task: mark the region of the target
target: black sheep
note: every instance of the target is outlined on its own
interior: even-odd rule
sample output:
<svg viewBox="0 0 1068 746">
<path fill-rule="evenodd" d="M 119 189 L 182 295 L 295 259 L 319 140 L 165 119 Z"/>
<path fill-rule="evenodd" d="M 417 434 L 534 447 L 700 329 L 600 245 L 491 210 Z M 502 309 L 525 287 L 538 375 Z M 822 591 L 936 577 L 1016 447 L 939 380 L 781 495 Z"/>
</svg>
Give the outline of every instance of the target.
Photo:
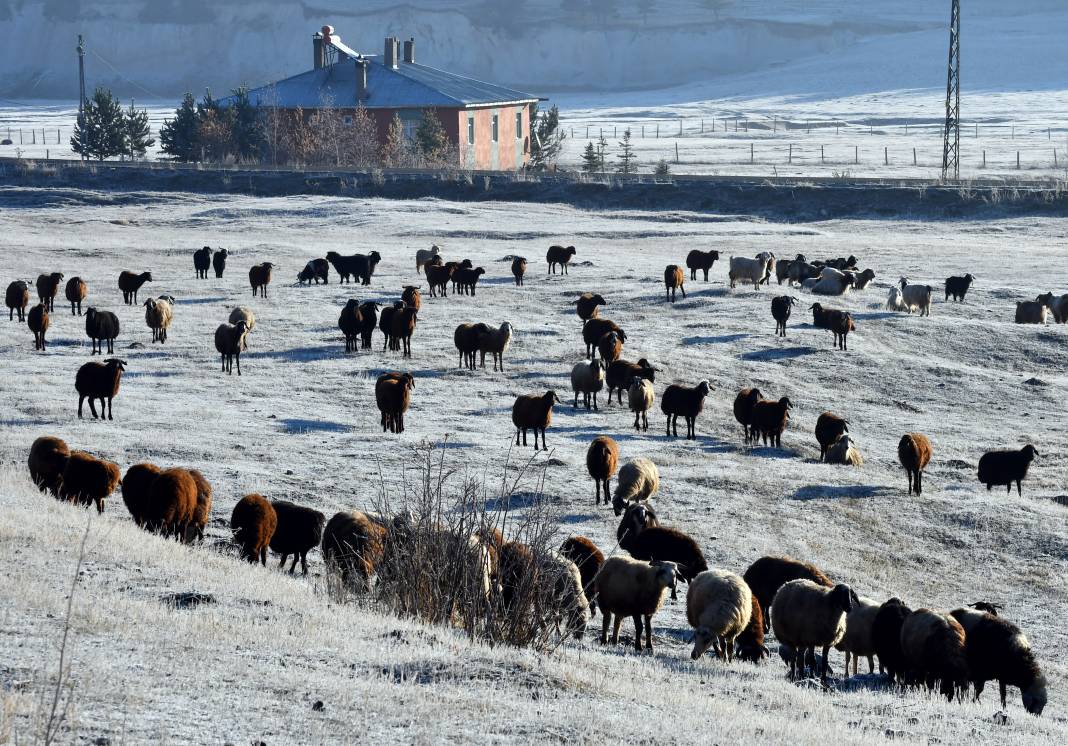
<svg viewBox="0 0 1068 746">
<path fill-rule="evenodd" d="M 212 264 L 215 272 L 216 278 L 222 278 L 224 274 L 228 252 L 226 249 L 219 249 L 214 255 L 212 259 Z"/>
<path fill-rule="evenodd" d="M 680 577 L 689 582 L 700 573 L 708 569 L 707 563 L 698 545 L 694 539 L 678 529 L 657 526 L 644 529 L 635 535 L 628 533 L 620 543 L 621 548 L 629 552 L 635 559 L 647 561 L 669 561 L 677 564 Z"/>
<path fill-rule="evenodd" d="M 349 299 L 346 305 L 342 310 L 337 324 L 345 337 L 346 343 L 346 352 L 351 352 L 357 350 L 357 340 L 363 329 L 363 321 L 360 309 L 360 305 L 358 299 Z"/>
<path fill-rule="evenodd" d="M 194 252 L 193 259 L 197 279 L 206 279 L 208 270 L 210 268 L 212 260 L 212 251 L 210 247 L 206 246 Z"/>
<path fill-rule="evenodd" d="M 652 508 L 639 502 L 630 504 L 626 509 L 617 528 L 617 540 L 621 545 L 626 537 L 632 538 L 647 528 L 659 526 L 658 518 Z"/>
<path fill-rule="evenodd" d="M 790 316 L 793 306 L 798 300 L 791 296 L 778 296 L 772 300 L 771 307 L 771 311 L 776 323 L 776 333 L 782 337 L 786 337 L 786 323 Z"/>
<path fill-rule="evenodd" d="M 103 343 L 106 339 L 108 354 L 114 354 L 114 339 L 119 335 L 120 327 L 119 320 L 114 313 L 106 311 L 98 311 L 93 307 L 89 307 L 86 312 L 85 319 L 86 334 L 92 339 L 92 354 L 103 354 Z"/>
<path fill-rule="evenodd" d="M 985 612 L 979 621 L 968 628 L 965 643 L 965 649 L 970 679 L 973 684 L 977 701 L 987 681 L 998 680 L 1002 707 L 1006 707 L 1006 687 L 1017 686 L 1021 691 L 1024 708 L 1031 714 L 1041 715 L 1047 700 L 1046 678 L 1035 659 L 1030 644 L 1019 628 L 1004 619 Z"/>
<path fill-rule="evenodd" d="M 327 260 L 322 258 L 316 258 L 308 262 L 298 275 L 298 283 L 303 285 L 305 283 L 311 284 L 313 281 L 317 286 L 321 280 L 324 284 L 328 284 L 329 264 Z"/>
<path fill-rule="evenodd" d="M 764 556 L 753 562 L 743 575 L 744 579 L 764 610 L 764 628 L 765 632 L 769 629 L 771 604 L 778 589 L 787 582 L 798 579 L 806 579 L 826 587 L 832 587 L 833 583 L 824 573 L 812 565 L 787 557 Z"/>
<path fill-rule="evenodd" d="M 635 364 L 626 360 L 618 359 L 610 363 L 606 369 L 605 382 L 608 388 L 608 398 L 610 403 L 613 393 L 616 392 L 618 403 L 622 405 L 622 393 L 629 390 L 634 376 L 651 382 L 655 381 L 655 374 L 659 369 L 652 366 L 646 358 L 641 358 Z"/>
<path fill-rule="evenodd" d="M 720 258 L 719 252 L 715 250 L 703 251 L 695 249 L 689 252 L 686 259 L 686 265 L 690 272 L 690 279 L 696 281 L 697 277 L 696 274 L 699 269 L 703 272 L 704 281 L 708 282 L 708 274 L 715 261 Z"/>
<path fill-rule="evenodd" d="M 872 628 L 872 641 L 875 652 L 879 659 L 880 665 L 885 671 L 891 682 L 903 682 L 908 667 L 901 645 L 901 628 L 905 620 L 913 611 L 895 596 L 882 604 L 873 621 Z"/>
<path fill-rule="evenodd" d="M 1026 477 L 1030 464 L 1035 457 L 1040 455 L 1032 445 L 1029 444 L 1017 451 L 1003 450 L 987 452 L 980 458 L 978 466 L 978 478 L 981 483 L 986 484 L 989 492 L 995 485 L 1006 485 L 1008 493 L 1011 493 L 1011 486 L 1015 482 L 1018 490 L 1018 494 L 1022 496 L 1021 482 Z"/>
<path fill-rule="evenodd" d="M 381 256 L 377 251 L 373 251 L 366 255 L 362 254 L 356 254 L 349 256 L 344 256 L 332 251 L 327 253 L 326 258 L 338 274 L 342 283 L 351 282 L 350 275 L 360 279 L 363 285 L 369 285 L 376 266 L 381 260 Z"/>
<path fill-rule="evenodd" d="M 103 420 L 105 400 L 107 405 L 107 419 L 112 420 L 112 401 L 119 391 L 122 374 L 125 369 L 126 362 L 115 358 L 110 358 L 102 362 L 89 362 L 80 367 L 76 375 L 75 387 L 79 396 L 78 417 L 82 419 L 84 399 L 89 398 L 89 406 L 94 419 L 98 417 L 94 402 L 99 399 L 101 408 L 99 419 Z"/>
<path fill-rule="evenodd" d="M 359 309 L 361 321 L 361 328 L 360 332 L 361 340 L 361 349 L 370 349 L 373 331 L 378 322 L 378 311 L 382 306 L 377 303 L 369 301 L 360 305 Z"/>
<path fill-rule="evenodd" d="M 946 279 L 945 284 L 945 301 L 952 295 L 955 301 L 963 302 L 966 294 L 975 278 L 969 273 L 963 276 L 953 276 Z"/>
<path fill-rule="evenodd" d="M 272 502 L 277 518 L 277 524 L 269 543 L 270 549 L 282 556 L 279 567 L 283 567 L 289 555 L 293 554 L 293 560 L 289 570 L 290 575 L 294 573 L 298 557 L 301 563 L 303 574 L 308 575 L 306 556 L 309 551 L 320 544 L 326 519 L 323 513 L 308 507 L 300 506 L 288 501 L 278 500 Z"/>
</svg>

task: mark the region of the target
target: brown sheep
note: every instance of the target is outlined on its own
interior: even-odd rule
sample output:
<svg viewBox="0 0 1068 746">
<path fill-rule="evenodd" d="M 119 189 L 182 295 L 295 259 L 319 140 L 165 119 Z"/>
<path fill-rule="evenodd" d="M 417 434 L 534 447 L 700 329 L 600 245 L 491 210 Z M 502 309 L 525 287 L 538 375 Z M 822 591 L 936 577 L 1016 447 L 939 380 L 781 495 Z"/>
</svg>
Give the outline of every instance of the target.
<svg viewBox="0 0 1068 746">
<path fill-rule="evenodd" d="M 86 506 L 95 502 L 99 514 L 104 512 L 106 498 L 112 494 L 120 482 L 121 475 L 118 466 L 112 462 L 100 459 L 81 451 L 72 451 L 69 456 L 62 475 L 59 498 L 77 504 Z"/>
<path fill-rule="evenodd" d="M 687 268 L 690 268 L 690 279 L 696 281 L 697 279 L 696 273 L 699 270 L 703 271 L 704 281 L 707 282 L 709 272 L 715 261 L 719 259 L 719 252 L 715 250 L 711 250 L 707 252 L 695 249 L 689 252 L 686 261 Z"/>
<path fill-rule="evenodd" d="M 842 435 L 849 432 L 848 421 L 841 417 L 830 412 L 824 412 L 818 417 L 815 429 L 815 436 L 820 448 L 820 462 L 825 461 L 828 448 Z"/>
<path fill-rule="evenodd" d="M 235 323 L 222 323 L 216 330 L 214 340 L 216 348 L 220 355 L 222 371 L 232 375 L 235 358 L 239 377 L 241 375 L 240 360 L 240 353 L 247 348 L 247 339 L 249 332 L 249 326 L 245 320 L 240 319 Z"/>
<path fill-rule="evenodd" d="M 930 461 L 932 453 L 930 441 L 926 436 L 920 433 L 907 433 L 901 437 L 898 447 L 899 461 L 907 471 L 909 486 L 909 494 L 922 494 L 922 479 L 923 471 Z"/>
<path fill-rule="evenodd" d="M 591 540 L 583 536 L 574 536 L 565 540 L 560 547 L 559 552 L 565 557 L 575 563 L 579 570 L 584 593 L 590 606 L 591 616 L 596 616 L 595 600 L 595 580 L 598 573 L 605 560 L 604 555 Z"/>
<path fill-rule="evenodd" d="M 107 419 L 113 420 L 112 411 L 113 398 L 118 394 L 122 375 L 126 365 L 125 361 L 113 357 L 101 362 L 89 362 L 81 366 L 76 375 L 75 388 L 79 395 L 78 416 L 82 419 L 83 403 L 87 397 L 93 418 L 97 419 L 95 401 L 99 399 L 101 408 L 99 419 L 104 419 L 104 405 L 106 399 L 107 407 Z"/>
<path fill-rule="evenodd" d="M 129 467 L 121 482 L 121 494 L 123 501 L 135 523 L 139 526 L 144 526 L 150 497 L 150 492 L 152 484 L 162 471 L 152 463 L 140 463 Z"/>
<path fill-rule="evenodd" d="M 479 349 L 479 342 L 481 335 L 491 333 L 492 329 L 484 323 L 476 324 L 459 324 L 454 331 L 454 343 L 459 353 L 459 367 L 475 370 L 476 366 L 476 354 Z"/>
<path fill-rule="evenodd" d="M 72 316 L 77 311 L 77 315 L 81 315 L 81 304 L 87 297 L 88 291 L 86 283 L 79 277 L 75 276 L 68 280 L 65 286 L 65 296 L 67 300 L 71 305 Z"/>
<path fill-rule="evenodd" d="M 403 357 L 411 357 L 411 338 L 416 326 L 418 311 L 415 307 L 405 306 L 395 311 L 391 318 L 391 350 L 396 351 L 403 351 Z"/>
<path fill-rule="evenodd" d="M 625 343 L 627 338 L 625 332 L 614 322 L 608 319 L 594 318 L 584 322 L 582 334 L 586 347 L 586 354 L 588 358 L 595 358 L 597 354 L 597 344 L 605 335 L 611 332 L 616 332 L 621 343 Z"/>
<path fill-rule="evenodd" d="M 526 257 L 516 256 L 512 259 L 511 270 L 514 277 L 516 286 L 524 286 L 524 278 L 527 268 L 527 261 Z"/>
<path fill-rule="evenodd" d="M 735 640 L 736 654 L 740 659 L 754 663 L 758 663 L 771 655 L 765 643 L 765 621 L 763 612 L 757 596 L 752 594 L 752 606 L 749 624 Z"/>
<path fill-rule="evenodd" d="M 160 472 L 151 485 L 144 513 L 144 523 L 147 530 L 180 540 L 185 539 L 187 526 L 193 519 L 197 504 L 198 488 L 197 483 L 190 472 L 183 468 L 173 467 Z"/>
<path fill-rule="evenodd" d="M 6 304 L 9 309 L 9 320 L 14 320 L 16 313 L 18 317 L 18 322 L 25 322 L 25 311 L 26 307 L 29 303 L 30 297 L 29 289 L 27 283 L 21 280 L 17 280 L 10 283 L 6 291 Z"/>
<path fill-rule="evenodd" d="M 267 286 L 271 283 L 272 275 L 273 263 L 268 262 L 252 266 L 249 271 L 249 279 L 254 298 L 259 294 L 266 299 L 267 295 Z"/>
<path fill-rule="evenodd" d="M 787 582 L 798 579 L 806 579 L 828 588 L 832 588 L 834 584 L 822 571 L 810 564 L 786 557 L 764 556 L 753 562 L 745 572 L 743 577 L 764 610 L 770 610 L 772 601 L 779 588 Z M 763 621 L 764 631 L 767 632 L 770 626 L 769 614 L 765 613 Z"/>
<path fill-rule="evenodd" d="M 404 308 L 404 301 L 396 301 L 392 306 L 388 306 L 382 309 L 379 318 L 379 327 L 384 336 L 384 340 L 383 351 L 391 347 L 392 339 L 392 323 L 393 315 L 398 311 Z"/>
<path fill-rule="evenodd" d="M 408 285 L 404 287 L 402 294 L 401 299 L 405 304 L 414 308 L 418 311 L 421 307 L 421 296 L 419 286 Z"/>
<path fill-rule="evenodd" d="M 454 292 L 458 290 L 460 294 L 475 296 L 477 284 L 480 277 L 485 274 L 485 269 L 481 267 L 475 268 L 461 268 L 457 269 L 453 276 L 454 288 Z"/>
<path fill-rule="evenodd" d="M 120 273 L 118 280 L 118 285 L 123 295 L 125 305 L 135 305 L 137 302 L 137 294 L 144 283 L 153 281 L 151 272 L 147 272 L 137 273 L 129 271 L 124 271 Z"/>
<path fill-rule="evenodd" d="M 676 289 L 681 290 L 684 300 L 686 297 L 684 286 L 684 276 L 682 268 L 677 265 L 672 264 L 667 266 L 664 272 L 664 280 L 666 288 L 666 300 L 670 302 L 675 302 L 676 296 Z"/>
<path fill-rule="evenodd" d="M 522 434 L 522 445 L 527 446 L 527 431 L 532 428 L 534 432 L 534 449 L 538 451 L 538 434 L 540 429 L 543 450 L 547 450 L 547 445 L 545 441 L 545 430 L 551 424 L 553 404 L 562 402 L 554 391 L 550 390 L 543 395 L 524 395 L 517 397 L 512 409 L 512 421 L 516 428 L 516 446 L 520 446 L 520 434 Z"/>
<path fill-rule="evenodd" d="M 48 436 L 43 436 L 36 439 L 31 446 L 28 459 L 28 463 L 31 479 L 42 492 L 47 490 L 54 496 L 58 496 L 61 484 L 63 472 L 70 455 L 69 447 L 62 439 Z"/>
<path fill-rule="evenodd" d="M 326 519 L 324 514 L 316 510 L 287 501 L 276 500 L 272 504 L 277 517 L 277 526 L 269 544 L 271 550 L 281 555 L 280 568 L 284 566 L 289 555 L 293 554 L 293 560 L 288 573 L 294 574 L 298 558 L 301 563 L 303 576 L 308 574 L 306 556 L 309 551 L 320 544 Z"/>
<path fill-rule="evenodd" d="M 364 328 L 364 324 L 360 302 L 356 299 L 349 299 L 340 314 L 338 321 L 338 327 L 344 335 L 346 343 L 346 352 L 353 352 L 358 348 L 359 340 Z"/>
<path fill-rule="evenodd" d="M 50 324 L 50 317 L 45 303 L 39 303 L 32 308 L 29 312 L 27 322 L 29 328 L 34 336 L 34 342 L 35 350 L 46 351 L 46 334 Z"/>
<path fill-rule="evenodd" d="M 655 373 L 662 370 L 652 366 L 646 358 L 640 358 L 635 364 L 626 360 L 618 359 L 610 363 L 607 367 L 605 377 L 609 395 L 609 404 L 615 391 L 618 402 L 622 406 L 622 395 L 624 391 L 629 391 L 635 377 L 651 382 L 655 382 Z"/>
<path fill-rule="evenodd" d="M 940 692 L 951 702 L 956 693 L 960 700 L 969 683 L 969 673 L 966 654 L 966 634 L 960 623 L 953 616 L 921 607 L 904 619 L 901 630 L 901 646 L 911 679 L 924 682 L 929 690 L 933 688 L 936 682 L 940 683 Z"/>
<path fill-rule="evenodd" d="M 710 383 L 706 379 L 694 387 L 688 387 L 676 384 L 669 385 L 663 393 L 661 399 L 662 412 L 667 416 L 667 437 L 677 437 L 677 420 L 680 415 L 684 417 L 686 425 L 686 439 L 696 439 L 695 425 L 696 419 L 703 409 L 704 400 L 711 391 Z"/>
<path fill-rule="evenodd" d="M 196 540 L 203 541 L 205 529 L 209 519 L 213 500 L 212 487 L 200 471 L 191 468 L 189 472 L 197 487 L 197 497 L 191 520 L 187 526 L 184 539 L 186 543 L 192 543 Z"/>
<path fill-rule="evenodd" d="M 547 273 L 556 273 L 556 265 L 559 265 L 564 275 L 568 273 L 568 266 L 570 261 L 577 253 L 574 246 L 563 247 L 558 245 L 553 245 L 548 250 L 546 256 L 549 269 Z"/>
<path fill-rule="evenodd" d="M 402 433 L 404 429 L 404 414 L 410 406 L 411 391 L 414 387 L 414 377 L 409 373 L 384 373 L 377 379 L 375 389 L 376 402 L 381 413 L 381 422 L 384 432 L 388 430 L 394 433 Z"/>
<path fill-rule="evenodd" d="M 448 293 L 447 290 L 448 284 L 451 279 L 456 268 L 454 264 L 450 263 L 450 265 L 428 263 L 424 267 L 430 289 L 430 296 L 434 298 L 439 290 L 442 297 L 447 297 Z"/>
<path fill-rule="evenodd" d="M 830 325 L 830 329 L 834 336 L 835 346 L 844 351 L 848 351 L 847 337 L 850 332 L 856 329 L 852 316 L 848 313 L 839 313 L 831 318 Z"/>
<path fill-rule="evenodd" d="M 46 306 L 46 310 L 50 312 L 54 312 L 54 300 L 59 291 L 59 287 L 65 275 L 60 272 L 55 272 L 50 274 L 43 274 L 39 275 L 36 281 L 36 286 L 40 301 Z"/>
<path fill-rule="evenodd" d="M 243 497 L 234 507 L 231 518 L 231 526 L 234 542 L 241 546 L 241 557 L 252 563 L 259 562 L 266 567 L 267 550 L 276 529 L 278 520 L 276 512 L 271 503 L 260 494 L 253 493 Z"/>
<path fill-rule="evenodd" d="M 789 418 L 789 411 L 793 405 L 789 398 L 785 396 L 777 401 L 760 401 L 754 404 L 752 412 L 752 419 L 753 439 L 758 432 L 764 445 L 768 445 L 770 439 L 772 447 L 781 447 L 781 435 L 787 426 Z"/>
<path fill-rule="evenodd" d="M 371 578 L 383 560 L 388 534 L 387 528 L 364 513 L 354 511 L 336 513 L 327 523 L 323 532 L 322 547 L 323 557 L 329 571 L 338 574 L 345 585 L 361 591 L 369 588 Z"/>
<path fill-rule="evenodd" d="M 744 442 L 749 443 L 755 439 L 756 431 L 751 429 L 753 407 L 757 402 L 762 400 L 762 394 L 758 388 L 753 387 L 740 390 L 733 404 L 733 412 L 736 419 L 743 427 L 744 433 Z"/>
<path fill-rule="evenodd" d="M 599 436 L 592 441 L 586 456 L 586 464 L 589 473 L 594 480 L 596 489 L 595 505 L 600 505 L 601 499 L 601 490 L 603 485 L 605 506 L 609 503 L 610 493 L 610 480 L 618 468 L 619 456 L 619 447 L 615 440 L 606 436 Z"/>
<path fill-rule="evenodd" d="M 599 294 L 591 293 L 587 292 L 582 294 L 573 304 L 576 305 L 576 312 L 581 320 L 586 321 L 598 317 L 599 313 L 598 307 L 607 304 L 604 298 Z"/>
</svg>

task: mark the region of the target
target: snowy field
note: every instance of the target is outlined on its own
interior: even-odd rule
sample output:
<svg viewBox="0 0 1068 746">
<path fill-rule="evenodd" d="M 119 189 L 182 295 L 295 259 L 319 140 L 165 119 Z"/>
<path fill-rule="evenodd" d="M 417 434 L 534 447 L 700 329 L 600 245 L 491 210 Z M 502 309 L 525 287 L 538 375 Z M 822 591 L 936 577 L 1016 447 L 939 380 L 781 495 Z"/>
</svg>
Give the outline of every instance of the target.
<svg viewBox="0 0 1068 746">
<path fill-rule="evenodd" d="M 37 495 L 28 482 L 24 460 L 32 439 L 48 433 L 127 467 L 142 460 L 201 468 L 216 489 L 208 547 L 174 547 L 135 529 L 117 496 L 92 524 L 72 617 L 73 728 L 82 741 L 285 743 L 495 741 L 698 741 L 809 743 L 872 741 L 1052 743 L 1068 739 L 1068 638 L 1062 618 L 1068 599 L 1067 435 L 1064 428 L 1066 326 L 1013 325 L 1015 302 L 1049 291 L 1068 293 L 1064 221 L 1044 218 L 955 222 L 852 221 L 794 224 L 695 213 L 587 212 L 552 205 L 103 193 L 0 188 L 2 284 L 54 270 L 86 279 L 90 304 L 117 312 L 124 327 L 115 352 L 129 363 L 111 423 L 77 419 L 73 374 L 90 356 L 83 324 L 57 301 L 47 353 L 36 353 L 25 324 L 0 322 L 4 382 L 0 396 L 0 554 L 10 559 L 0 581 L 0 735 L 28 742 L 56 663 L 70 581 L 88 514 Z M 1026 632 L 1049 679 L 1050 700 L 1042 719 L 1027 716 L 1014 689 L 1002 724 L 994 686 L 978 704 L 949 704 L 920 692 L 888 692 L 875 675 L 844 681 L 837 652 L 834 694 L 791 685 L 777 656 L 760 667 L 688 661 L 690 632 L 681 598 L 654 617 L 655 656 L 600 648 L 594 632 L 548 656 L 471 645 L 446 630 L 423 628 L 327 599 L 318 552 L 308 581 L 243 565 L 220 549 L 232 505 L 250 490 L 332 511 L 369 508 L 381 488 L 397 498 L 415 445 L 447 439 L 447 458 L 498 485 L 506 465 L 534 452 L 514 449 L 510 410 L 515 395 L 550 389 L 561 395 L 540 465 L 564 535 L 583 534 L 611 552 L 617 523 L 608 508 L 595 508 L 583 458 L 590 439 L 604 433 L 620 441 L 623 459 L 647 455 L 661 468 L 658 515 L 696 537 L 712 566 L 741 572 L 761 554 L 787 554 L 813 562 L 863 595 L 941 609 L 989 599 Z M 713 384 L 694 441 L 666 438 L 657 405 L 647 433 L 634 433 L 631 413 L 602 399 L 599 413 L 571 409 L 568 373 L 585 352 L 571 300 L 587 289 L 607 297 L 604 313 L 628 332 L 625 359 L 647 358 L 659 367 L 657 391 L 672 382 Z M 348 297 L 389 302 L 415 282 L 414 251 L 433 244 L 487 269 L 476 297 L 424 298 L 409 360 L 384 352 L 377 331 L 372 352 L 346 354 L 335 320 Z M 813 299 L 800 290 L 727 288 L 726 258 L 764 251 L 821 258 L 854 254 L 878 275 L 869 290 L 826 303 L 853 311 L 858 326 L 843 354 L 803 311 Z M 752 385 L 796 404 L 782 448 L 745 447 L 730 408 L 738 388 Z M 503 373 L 459 371 L 451 334 L 458 323 L 508 320 L 518 330 Z M 385 257 L 369 286 L 296 286 L 295 275 L 312 256 L 373 250 Z M 974 478 L 982 451 L 1027 443 L 1040 451 L 1021 497 L 986 491 Z M 115 278 L 126 269 L 153 273 L 140 298 L 170 293 L 179 300 L 168 343 L 154 346 L 140 307 L 123 307 Z M 239 377 L 221 374 L 211 335 L 236 304 L 250 305 L 259 319 Z M 812 426 L 825 409 L 846 416 L 867 462 L 859 469 L 820 465 Z M 373 381 L 384 370 L 411 370 L 417 381 L 404 435 L 381 434 Z M 723 254 L 708 283 L 687 281 L 687 299 L 665 304 L 661 273 L 693 248 L 716 248 Z M 902 432 L 928 433 L 935 451 L 922 498 L 908 497 L 895 449 Z M 937 286 L 931 318 L 885 312 L 886 289 L 902 275 Z M 205 243 L 232 252 L 225 279 L 195 280 L 190 254 Z M 802 299 L 784 340 L 774 336 L 768 300 L 782 292 Z M 578 262 L 567 276 L 545 276 L 544 251 L 556 242 L 576 244 Z M 937 289 L 947 276 L 966 272 L 978 278 L 965 304 L 943 303 Z M 214 594 L 219 604 L 178 612 L 158 602 L 163 594 L 191 590 Z M 252 299 L 246 270 L 262 260 L 277 264 L 269 299 Z M 526 287 L 514 287 L 506 258 L 517 253 L 531 260 Z M 519 512 L 529 503 L 533 481 L 520 489 Z"/>
</svg>

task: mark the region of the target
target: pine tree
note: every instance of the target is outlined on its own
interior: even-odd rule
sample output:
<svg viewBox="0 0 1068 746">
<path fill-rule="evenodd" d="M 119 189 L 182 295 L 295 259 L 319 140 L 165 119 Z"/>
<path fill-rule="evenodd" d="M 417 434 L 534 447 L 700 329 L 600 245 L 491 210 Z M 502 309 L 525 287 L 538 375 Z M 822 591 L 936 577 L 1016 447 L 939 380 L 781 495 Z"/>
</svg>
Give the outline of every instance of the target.
<svg viewBox="0 0 1068 746">
<path fill-rule="evenodd" d="M 637 172 L 637 166 L 636 159 L 631 142 L 631 131 L 628 127 L 624 133 L 623 139 L 618 143 L 622 151 L 615 157 L 620 161 L 617 167 L 617 172 L 623 175 L 627 175 Z"/>
<path fill-rule="evenodd" d="M 582 162 L 581 171 L 588 174 L 598 173 L 600 170 L 600 157 L 592 141 L 589 141 L 581 156 Z"/>
<path fill-rule="evenodd" d="M 150 127 L 148 119 L 147 110 L 136 110 L 132 100 L 130 106 L 124 115 L 124 137 L 125 147 L 124 152 L 127 157 L 134 158 L 143 158 L 148 148 L 154 145 L 155 141 L 150 135 Z"/>
<path fill-rule="evenodd" d="M 125 118 L 120 104 L 113 96 L 109 89 L 97 88 L 92 98 L 84 101 L 83 112 L 77 120 L 71 140 L 71 149 L 86 158 L 95 158 L 102 161 L 106 158 L 117 156 L 125 153 Z"/>
<path fill-rule="evenodd" d="M 246 87 L 240 87 L 232 92 L 233 102 L 229 108 L 231 111 L 232 137 L 237 157 L 243 161 L 259 161 L 265 149 L 266 141 L 263 122 L 258 106 L 252 104 Z"/>
<path fill-rule="evenodd" d="M 562 148 L 562 142 L 565 136 L 560 128 L 558 107 L 554 106 L 544 115 L 539 116 L 537 104 L 532 104 L 530 114 L 530 168 L 538 170 L 543 170 L 554 165 Z"/>
<path fill-rule="evenodd" d="M 165 121 L 160 130 L 161 151 L 182 162 L 191 162 L 199 159 L 199 149 L 197 141 L 198 120 L 195 102 L 191 93 L 186 93 L 181 106 L 176 110 L 174 119 Z"/>
<path fill-rule="evenodd" d="M 449 142 L 447 135 L 435 109 L 425 109 L 419 125 L 414 134 L 415 145 L 430 166 L 440 165 L 448 149 Z"/>
</svg>

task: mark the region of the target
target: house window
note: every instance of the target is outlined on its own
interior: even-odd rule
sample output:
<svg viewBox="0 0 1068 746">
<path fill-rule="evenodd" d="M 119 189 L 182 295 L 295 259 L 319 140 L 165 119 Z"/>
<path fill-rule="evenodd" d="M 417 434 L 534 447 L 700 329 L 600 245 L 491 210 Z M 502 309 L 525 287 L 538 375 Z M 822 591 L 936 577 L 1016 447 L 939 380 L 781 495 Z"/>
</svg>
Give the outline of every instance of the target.
<svg viewBox="0 0 1068 746">
<path fill-rule="evenodd" d="M 516 127 L 515 125 L 516 137 L 517 139 L 521 139 L 523 136 L 523 116 L 521 111 L 516 113 Z"/>
<path fill-rule="evenodd" d="M 351 116 L 347 115 L 343 117 L 343 124 L 347 126 L 351 126 L 353 123 L 353 117 Z"/>
<path fill-rule="evenodd" d="M 499 116 L 495 114 L 492 117 L 492 142 L 499 142 Z"/>
<path fill-rule="evenodd" d="M 404 119 L 403 122 L 404 136 L 407 141 L 411 142 L 415 140 L 416 132 L 419 126 L 419 121 L 414 119 Z"/>
<path fill-rule="evenodd" d="M 475 142 L 475 120 L 474 115 L 469 115 L 467 119 L 467 140 L 468 144 L 473 145 Z"/>
</svg>

